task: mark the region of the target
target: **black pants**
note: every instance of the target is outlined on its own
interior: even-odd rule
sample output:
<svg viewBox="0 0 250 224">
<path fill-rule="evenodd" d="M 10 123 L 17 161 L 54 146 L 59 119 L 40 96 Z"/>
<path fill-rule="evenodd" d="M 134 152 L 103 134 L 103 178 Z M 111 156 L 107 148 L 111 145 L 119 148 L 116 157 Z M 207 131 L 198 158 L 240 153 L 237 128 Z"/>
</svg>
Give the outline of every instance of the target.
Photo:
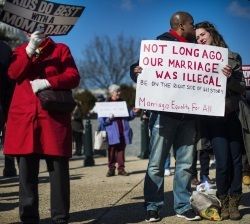
<svg viewBox="0 0 250 224">
<path fill-rule="evenodd" d="M 199 152 L 200 168 L 200 177 L 201 179 L 203 175 L 208 176 L 209 174 L 209 169 L 210 155 L 212 150 L 208 149 L 201 149 L 203 150 L 196 151 L 193 161 L 191 169 L 192 175 L 193 178 L 198 176 L 197 168 L 197 164 L 198 154 Z"/>
<path fill-rule="evenodd" d="M 77 155 L 81 155 L 82 154 L 83 138 L 83 134 L 84 133 L 80 132 L 73 131 L 73 140 L 75 143 L 76 153 Z"/>
<path fill-rule="evenodd" d="M 28 156 L 22 156 L 18 158 L 19 172 L 19 180 L 20 184 L 19 195 L 19 206 L 20 218 L 23 223 L 39 224 L 39 210 L 38 206 L 39 202 L 38 193 L 38 186 L 39 162 L 41 158 L 39 155 L 30 155 Z M 69 159 L 65 157 L 45 157 L 49 174 L 50 180 L 51 192 L 51 215 L 53 222 L 61 221 L 65 220 L 65 224 L 69 218 L 70 193 L 69 176 Z"/>
</svg>

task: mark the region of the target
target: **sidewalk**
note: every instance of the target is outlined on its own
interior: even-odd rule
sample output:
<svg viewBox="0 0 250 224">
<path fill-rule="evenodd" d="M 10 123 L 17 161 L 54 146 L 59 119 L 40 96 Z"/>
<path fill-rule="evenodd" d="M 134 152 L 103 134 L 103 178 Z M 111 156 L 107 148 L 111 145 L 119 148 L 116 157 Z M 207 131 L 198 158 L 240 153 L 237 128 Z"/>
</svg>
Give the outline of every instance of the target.
<svg viewBox="0 0 250 224">
<path fill-rule="evenodd" d="M 143 181 L 147 165 L 147 160 L 142 160 L 135 157 L 126 157 L 126 169 L 131 175 L 126 177 L 122 176 L 106 177 L 107 167 L 107 158 L 103 157 L 95 158 L 95 166 L 91 167 L 83 167 L 83 157 L 73 157 L 70 162 L 71 186 L 71 207 L 70 212 L 71 216 L 70 221 L 71 224 L 81 223 L 110 224 L 145 223 L 143 203 Z M 18 212 L 18 178 L 5 178 L 1 177 L 3 168 L 3 155 L 0 158 L 0 224 L 10 224 L 19 223 Z M 50 211 L 49 192 L 49 180 L 44 161 L 42 161 L 40 167 L 39 184 L 40 204 L 40 210 L 41 224 L 49 224 Z M 161 214 L 163 218 L 160 223 L 176 224 L 179 223 L 191 223 L 184 220 L 176 217 L 173 208 L 172 180 L 173 176 L 165 177 L 165 197 L 167 206 L 164 207 Z M 250 224 L 250 197 L 249 188 L 244 186 L 243 189 L 245 193 L 240 206 L 243 216 L 242 220 L 238 221 L 224 221 L 219 223 L 233 223 Z M 205 220 L 197 222 L 190 222 L 195 223 L 211 224 L 216 222 Z M 214 170 L 211 170 L 211 177 L 214 177 Z"/>
</svg>

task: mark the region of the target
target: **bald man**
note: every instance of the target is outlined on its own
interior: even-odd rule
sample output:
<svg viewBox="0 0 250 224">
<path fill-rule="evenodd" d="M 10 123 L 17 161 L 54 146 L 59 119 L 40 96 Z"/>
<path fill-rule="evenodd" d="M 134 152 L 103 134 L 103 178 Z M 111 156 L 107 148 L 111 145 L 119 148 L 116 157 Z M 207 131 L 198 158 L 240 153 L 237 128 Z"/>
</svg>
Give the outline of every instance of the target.
<svg viewBox="0 0 250 224">
<path fill-rule="evenodd" d="M 160 221 L 159 212 L 164 203 L 164 163 L 172 145 L 176 161 L 175 175 L 173 183 L 174 203 L 174 209 L 177 215 L 177 217 L 192 221 L 193 220 L 199 220 L 200 218 L 192 208 L 189 201 L 191 194 L 191 185 L 190 181 L 191 177 L 191 168 L 194 155 L 195 123 L 195 115 L 167 112 L 151 111 L 149 126 L 151 130 L 150 149 L 150 155 L 144 185 L 144 193 L 146 212 L 146 222 L 155 222 Z M 195 37 L 193 16 L 186 12 L 175 12 L 170 19 L 170 25 L 171 29 L 156 38 L 159 40 L 186 42 L 193 42 Z M 138 74 L 142 73 L 142 69 L 138 63 L 132 65 L 130 69 L 130 76 L 136 83 Z"/>
</svg>

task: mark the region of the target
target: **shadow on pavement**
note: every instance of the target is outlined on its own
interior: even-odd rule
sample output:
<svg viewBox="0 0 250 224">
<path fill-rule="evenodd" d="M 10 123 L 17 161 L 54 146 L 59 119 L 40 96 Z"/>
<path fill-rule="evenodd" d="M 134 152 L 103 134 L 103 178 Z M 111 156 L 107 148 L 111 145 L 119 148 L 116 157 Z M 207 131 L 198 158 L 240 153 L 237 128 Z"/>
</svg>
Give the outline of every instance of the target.
<svg viewBox="0 0 250 224">
<path fill-rule="evenodd" d="M 9 192 L 7 193 L 0 193 L 0 211 L 2 212 L 12 210 L 16 208 L 17 206 L 18 208 L 18 202 L 15 201 L 18 200 L 19 194 L 19 192 Z M 13 201 L 14 199 L 14 203 Z M 2 202 L 3 201 L 5 202 Z"/>
<path fill-rule="evenodd" d="M 12 192 L 0 193 L 0 210 L 1 212 L 5 211 L 9 211 L 14 209 L 19 206 L 18 205 L 19 203 L 15 201 L 18 200 L 19 200 L 19 192 L 18 191 Z M 16 178 L 10 178 L 0 179 L 0 188 L 5 188 L 18 186 L 19 185 L 18 178 L 14 177 Z M 39 184 L 46 183 L 50 182 L 49 181 L 49 177 L 39 177 Z M 84 176 L 82 175 L 71 175 L 70 178 L 72 180 L 80 179 Z M 4 184 L 2 187 L 1 184 Z M 10 185 L 8 184 L 9 182 L 10 184 Z M 12 184 L 15 183 L 17 184 Z"/>
<path fill-rule="evenodd" d="M 70 215 L 70 223 L 75 223 L 75 222 L 79 223 L 102 224 L 116 224 L 139 223 L 145 221 L 145 217 L 144 202 L 134 202 L 136 203 L 131 203 L 119 205 L 108 207 L 97 208 L 84 211 L 72 212 Z M 163 218 L 170 216 L 174 216 L 175 214 L 173 207 L 173 192 L 165 192 L 165 204 L 168 206 L 164 206 L 161 211 L 160 216 Z M 45 224 L 49 223 L 50 219 L 43 219 L 39 224 Z M 136 197 L 131 199 L 140 200 L 144 197 Z"/>
<path fill-rule="evenodd" d="M 128 173 L 131 175 L 144 173 L 145 175 L 146 171 L 147 170 L 139 170 L 130 172 Z"/>
</svg>

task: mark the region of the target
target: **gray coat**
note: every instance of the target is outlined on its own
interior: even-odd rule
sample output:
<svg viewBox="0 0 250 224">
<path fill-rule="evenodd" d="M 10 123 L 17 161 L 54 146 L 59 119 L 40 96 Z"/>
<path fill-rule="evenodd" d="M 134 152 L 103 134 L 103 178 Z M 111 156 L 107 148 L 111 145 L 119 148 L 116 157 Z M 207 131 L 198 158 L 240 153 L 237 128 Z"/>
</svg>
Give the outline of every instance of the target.
<svg viewBox="0 0 250 224">
<path fill-rule="evenodd" d="M 229 51 L 228 59 L 228 63 L 232 68 L 232 75 L 227 81 L 226 98 L 225 109 L 225 113 L 226 115 L 232 112 L 240 110 L 239 109 L 239 102 L 243 93 L 245 93 L 245 83 L 243 74 L 242 69 L 242 61 L 240 55 L 234 52 Z"/>
<path fill-rule="evenodd" d="M 77 105 L 72 113 L 72 117 L 71 121 L 72 131 L 77 132 L 83 132 L 84 128 L 83 123 L 83 116 L 80 106 Z"/>
</svg>

